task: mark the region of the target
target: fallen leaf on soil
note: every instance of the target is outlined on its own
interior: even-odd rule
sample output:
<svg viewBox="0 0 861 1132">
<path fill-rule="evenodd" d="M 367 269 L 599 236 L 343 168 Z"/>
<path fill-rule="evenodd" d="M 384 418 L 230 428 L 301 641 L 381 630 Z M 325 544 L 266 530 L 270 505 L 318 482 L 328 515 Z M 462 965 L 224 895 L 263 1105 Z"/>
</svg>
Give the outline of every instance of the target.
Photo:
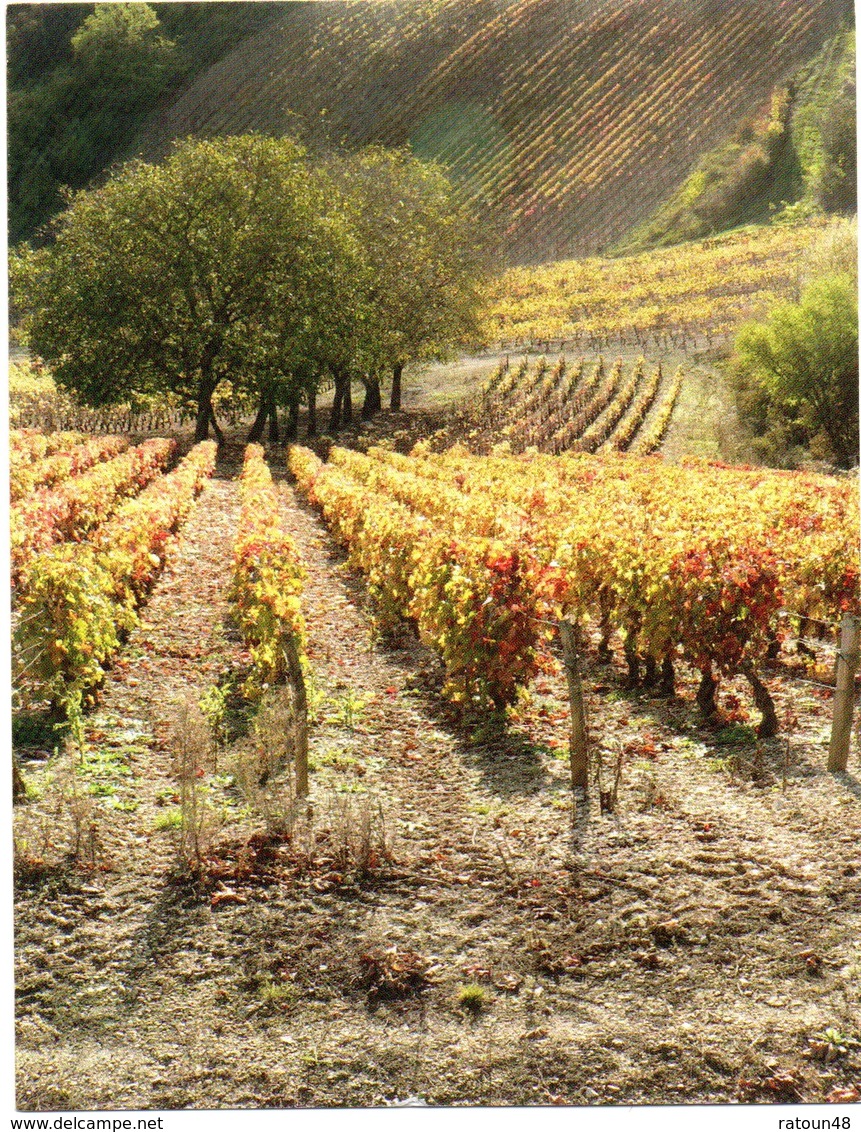
<svg viewBox="0 0 861 1132">
<path fill-rule="evenodd" d="M 504 974 L 496 978 L 493 984 L 496 989 L 516 993 L 520 988 L 522 984 L 522 978 L 514 974 Z"/>
<path fill-rule="evenodd" d="M 210 899 L 210 905 L 213 909 L 222 904 L 238 904 L 243 905 L 247 903 L 247 899 L 240 894 L 232 890 L 227 890 L 219 892 L 213 893 Z"/>
<path fill-rule="evenodd" d="M 738 1089 L 740 1093 L 749 1095 L 763 1092 L 797 1100 L 802 1099 L 801 1086 L 802 1082 L 789 1071 L 775 1073 L 767 1078 L 758 1077 L 750 1079 L 742 1078 L 738 1083 Z"/>
<path fill-rule="evenodd" d="M 779 1094 L 788 1094 L 801 1098 L 800 1088 L 801 1082 L 790 1072 L 776 1073 L 763 1081 L 763 1086 L 770 1091 Z"/>
<path fill-rule="evenodd" d="M 483 978 L 490 979 L 492 976 L 492 969 L 493 968 L 475 963 L 464 966 L 463 971 L 464 975 L 474 978 Z"/>
<path fill-rule="evenodd" d="M 362 969 L 358 984 L 367 990 L 370 998 L 393 999 L 416 993 L 426 988 L 440 968 L 425 957 L 411 950 L 400 951 L 394 947 L 385 950 L 377 949 L 366 952 L 358 958 Z"/>
<path fill-rule="evenodd" d="M 834 1061 L 840 1054 L 840 1048 L 827 1041 L 818 1041 L 812 1040 L 809 1044 L 809 1050 L 805 1051 L 805 1055 L 827 1063 Z"/>
<path fill-rule="evenodd" d="M 654 925 L 651 929 L 651 933 L 655 943 L 659 946 L 664 947 L 668 947 L 677 941 L 683 942 L 688 938 L 688 934 L 685 928 L 681 926 L 677 920 L 670 920 Z"/>
<path fill-rule="evenodd" d="M 561 964 L 565 970 L 569 970 L 576 969 L 582 966 L 586 960 L 582 956 L 575 954 L 569 954 L 562 957 Z"/>
<path fill-rule="evenodd" d="M 799 952 L 798 957 L 804 960 L 808 970 L 812 972 L 818 972 L 822 966 L 822 960 L 811 948 L 803 951 Z"/>
<path fill-rule="evenodd" d="M 646 968 L 655 969 L 659 969 L 662 965 L 660 958 L 656 952 L 638 952 L 634 954 L 634 959 L 637 964 Z"/>
<path fill-rule="evenodd" d="M 840 1104 L 851 1103 L 855 1103 L 861 1100 L 861 1087 L 857 1086 L 851 1086 L 847 1088 L 834 1088 L 825 1098 L 826 1103 L 836 1103 Z"/>
</svg>

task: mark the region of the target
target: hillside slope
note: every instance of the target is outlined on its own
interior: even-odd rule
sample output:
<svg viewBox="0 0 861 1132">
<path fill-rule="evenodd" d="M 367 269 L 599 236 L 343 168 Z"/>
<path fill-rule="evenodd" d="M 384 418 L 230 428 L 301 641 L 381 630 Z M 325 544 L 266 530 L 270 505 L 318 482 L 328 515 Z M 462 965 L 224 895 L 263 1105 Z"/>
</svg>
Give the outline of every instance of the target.
<svg viewBox="0 0 861 1132">
<path fill-rule="evenodd" d="M 684 180 L 701 154 L 727 140 L 754 108 L 767 106 L 775 86 L 810 61 L 853 10 L 844 0 L 690 0 L 686 4 L 639 0 L 345 0 L 286 5 L 279 21 L 241 44 L 197 79 L 172 107 L 148 123 L 137 144 L 144 156 L 157 156 L 174 136 L 248 131 L 301 132 L 310 142 L 410 144 L 420 156 L 442 160 L 498 226 L 512 261 L 536 262 L 603 250 L 647 218 Z"/>
<path fill-rule="evenodd" d="M 765 223 L 778 214 L 802 216 L 820 210 L 847 213 L 857 211 L 856 179 L 855 37 L 853 28 L 846 28 L 829 38 L 817 56 L 794 74 L 790 83 L 775 90 L 770 107 L 747 120 L 730 140 L 704 155 L 681 187 L 659 209 L 649 223 L 628 236 L 613 254 L 628 254 L 653 246 L 671 245 L 751 223 Z"/>
<path fill-rule="evenodd" d="M 63 187 L 83 189 L 129 151 L 143 122 L 161 105 L 170 105 L 191 80 L 276 16 L 285 5 L 273 1 L 199 3 L 180 2 L 128 5 L 95 5 L 91 3 L 14 3 L 7 6 L 6 35 L 7 61 L 7 168 L 9 240 L 42 239 L 39 228 L 64 206 Z M 89 44 L 79 42 L 80 33 L 95 20 L 101 29 L 94 34 L 90 25 Z"/>
</svg>

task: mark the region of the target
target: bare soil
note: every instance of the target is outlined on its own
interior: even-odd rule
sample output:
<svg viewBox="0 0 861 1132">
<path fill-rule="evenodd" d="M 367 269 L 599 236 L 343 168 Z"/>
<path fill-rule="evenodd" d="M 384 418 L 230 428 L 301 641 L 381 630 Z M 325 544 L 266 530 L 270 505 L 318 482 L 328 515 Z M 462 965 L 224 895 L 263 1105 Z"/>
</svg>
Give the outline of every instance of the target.
<svg viewBox="0 0 861 1132">
<path fill-rule="evenodd" d="M 395 640 L 379 637 L 361 585 L 313 512 L 293 493 L 275 451 L 286 519 L 305 556 L 312 687 L 312 812 L 287 834 L 272 835 L 233 781 L 255 727 L 236 690 L 246 661 L 226 599 L 237 510 L 238 447 L 228 451 L 180 537 L 175 553 L 86 723 L 84 755 L 70 742 L 47 761 L 31 745 L 25 771 L 39 796 L 18 806 L 19 880 L 16 899 L 17 1103 L 22 1110 L 157 1109 L 383 1105 L 418 1097 L 430 1105 L 597 1105 L 851 1101 L 861 1098 L 861 789 L 857 748 L 848 774 L 825 773 L 831 693 L 801 680 L 796 662 L 777 665 L 769 676 L 784 736 L 760 744 L 747 726 L 751 700 L 745 685 L 721 687 L 724 724 L 705 729 L 695 716 L 693 677 L 683 671 L 673 700 L 624 689 L 621 665 L 589 659 L 585 676 L 590 735 L 606 788 L 619 773 L 615 812 L 574 811 L 567 783 L 567 715 L 562 677 L 544 677 L 503 732 L 455 723 L 439 696 L 437 663 L 407 629 Z M 202 876 L 184 878 L 167 815 L 177 810 L 174 731 L 179 704 L 224 691 L 224 741 L 206 772 L 207 808 Z"/>
</svg>

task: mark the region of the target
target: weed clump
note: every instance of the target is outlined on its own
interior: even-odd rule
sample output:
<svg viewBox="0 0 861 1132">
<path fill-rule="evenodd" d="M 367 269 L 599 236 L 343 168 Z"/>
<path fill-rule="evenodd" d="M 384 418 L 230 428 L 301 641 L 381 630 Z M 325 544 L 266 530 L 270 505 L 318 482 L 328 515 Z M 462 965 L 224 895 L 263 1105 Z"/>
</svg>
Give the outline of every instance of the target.
<svg viewBox="0 0 861 1132">
<path fill-rule="evenodd" d="M 387 949 L 376 948 L 365 952 L 359 958 L 361 969 L 359 985 L 366 990 L 370 1000 L 392 1000 L 419 994 L 431 986 L 436 968 L 431 960 L 412 950 L 398 950 L 395 946 Z"/>
<path fill-rule="evenodd" d="M 161 828 L 174 829 L 179 869 L 183 873 L 198 877 L 202 874 L 221 820 L 210 799 L 206 775 L 215 771 L 215 746 L 211 727 L 198 702 L 189 697 L 180 704 L 173 724 L 171 739 L 174 773 L 178 783 L 179 803 L 179 822 L 170 810 L 162 818 Z"/>
<path fill-rule="evenodd" d="M 270 836 L 290 836 L 300 814 L 304 812 L 305 804 L 297 789 L 295 767 L 290 768 L 295 756 L 297 719 L 294 705 L 287 689 L 280 687 L 269 691 L 262 702 L 253 724 L 249 742 L 238 751 L 233 770 L 235 779 L 252 810 L 261 816 Z"/>
<path fill-rule="evenodd" d="M 471 983 L 462 986 L 457 990 L 457 1005 L 474 1016 L 478 1015 L 489 1005 L 490 997 L 488 991 L 480 985 L 475 983 Z"/>
</svg>

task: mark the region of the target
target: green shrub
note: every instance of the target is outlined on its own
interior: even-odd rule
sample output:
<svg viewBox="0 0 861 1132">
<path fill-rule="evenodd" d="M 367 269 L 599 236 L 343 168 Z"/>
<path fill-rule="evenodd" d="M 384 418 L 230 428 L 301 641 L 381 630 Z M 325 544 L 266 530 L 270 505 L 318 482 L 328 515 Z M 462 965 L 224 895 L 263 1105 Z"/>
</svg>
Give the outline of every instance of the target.
<svg viewBox="0 0 861 1132">
<path fill-rule="evenodd" d="M 752 426 L 766 437 L 779 433 L 787 444 L 804 440 L 812 449 L 812 455 L 828 458 L 844 468 L 856 463 L 858 455 L 858 316 L 856 283 L 851 274 L 839 273 L 822 277 L 806 286 L 799 303 L 778 303 L 764 322 L 749 323 L 740 330 L 736 338 L 734 364 L 738 386 L 749 410 L 756 410 Z"/>
</svg>

